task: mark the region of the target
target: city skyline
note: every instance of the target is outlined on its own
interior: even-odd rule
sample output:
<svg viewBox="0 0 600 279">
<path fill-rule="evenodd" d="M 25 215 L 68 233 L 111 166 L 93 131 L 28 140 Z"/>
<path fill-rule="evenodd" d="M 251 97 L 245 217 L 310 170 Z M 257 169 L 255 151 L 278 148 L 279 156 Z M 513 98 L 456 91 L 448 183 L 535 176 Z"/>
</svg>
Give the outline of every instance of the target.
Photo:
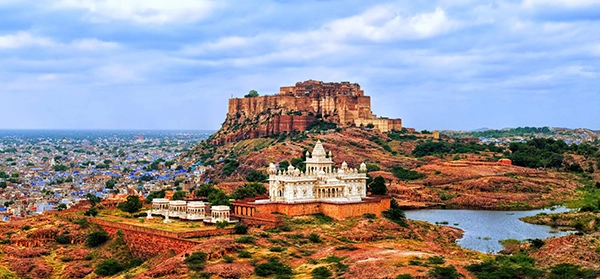
<svg viewBox="0 0 600 279">
<path fill-rule="evenodd" d="M 594 104 L 600 103 L 600 65 L 600 38 L 596 34 L 600 26 L 600 0 L 451 1 L 349 1 L 342 5 L 337 1 L 267 1 L 258 6 L 239 1 L 94 1 L 90 0 L 26 1 L 0 0 L 0 99 L 4 105 L 0 112 L 0 129 L 217 130 L 225 118 L 228 97 L 241 97 L 253 88 L 263 94 L 277 94 L 279 87 L 310 79 L 330 82 L 347 81 L 358 83 L 372 99 L 373 112 L 377 115 L 403 119 L 405 126 L 433 130 L 472 130 L 484 127 L 497 128 L 524 126 L 540 126 L 600 129 L 596 120 L 600 115 Z"/>
</svg>

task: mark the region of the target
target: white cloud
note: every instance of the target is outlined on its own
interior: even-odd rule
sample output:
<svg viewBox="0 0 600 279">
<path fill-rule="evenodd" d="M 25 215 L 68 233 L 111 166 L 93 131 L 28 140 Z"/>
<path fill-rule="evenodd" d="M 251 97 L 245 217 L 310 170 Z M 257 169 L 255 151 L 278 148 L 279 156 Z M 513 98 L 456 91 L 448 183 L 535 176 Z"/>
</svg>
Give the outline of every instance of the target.
<svg viewBox="0 0 600 279">
<path fill-rule="evenodd" d="M 233 36 L 231 37 L 226 37 L 218 39 L 217 41 L 199 44 L 190 45 L 184 46 L 181 50 L 182 53 L 188 55 L 194 55 L 203 54 L 209 52 L 216 51 L 229 50 L 246 46 L 251 43 L 254 39 L 254 38 L 247 37 Z"/>
<path fill-rule="evenodd" d="M 523 5 L 528 8 L 532 8 L 538 6 L 559 6 L 572 8 L 583 7 L 587 7 L 596 5 L 600 5 L 600 0 L 524 0 Z"/>
<path fill-rule="evenodd" d="M 63 9 L 78 9 L 87 11 L 91 20 L 99 21 L 110 20 L 127 20 L 142 23 L 156 23 L 160 24 L 179 21 L 188 22 L 196 21 L 205 18 L 218 6 L 220 2 L 207 0 L 145 0 L 141 1 L 137 0 L 60 0 L 53 7 Z"/>
<path fill-rule="evenodd" d="M 458 27 L 458 23 L 448 18 L 444 10 L 438 7 L 435 11 L 427 13 L 420 13 L 410 17 L 404 17 L 397 12 L 399 9 L 393 6 L 377 6 L 366 11 L 359 15 L 332 21 L 319 30 L 316 35 L 322 39 L 327 38 L 347 39 L 360 38 L 376 42 L 400 39 L 407 40 L 429 38 L 452 31 Z"/>
<path fill-rule="evenodd" d="M 22 48 L 23 47 L 39 46 L 44 47 L 57 45 L 54 41 L 48 38 L 35 36 L 27 32 L 17 32 L 19 33 L 4 35 L 0 35 L 0 49 Z"/>
<path fill-rule="evenodd" d="M 90 51 L 115 49 L 119 47 L 119 44 L 114 42 L 108 42 L 99 40 L 95 38 L 90 38 L 92 39 L 83 39 L 74 41 L 70 44 L 74 47 L 78 49 Z"/>
</svg>

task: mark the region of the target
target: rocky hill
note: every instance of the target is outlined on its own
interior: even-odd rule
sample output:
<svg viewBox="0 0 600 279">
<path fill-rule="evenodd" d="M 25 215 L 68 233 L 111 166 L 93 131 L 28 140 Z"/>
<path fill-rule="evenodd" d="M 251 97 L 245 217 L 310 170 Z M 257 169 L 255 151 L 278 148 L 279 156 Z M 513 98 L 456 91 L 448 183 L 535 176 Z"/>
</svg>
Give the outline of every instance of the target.
<svg viewBox="0 0 600 279">
<path fill-rule="evenodd" d="M 303 132 L 323 123 L 330 123 L 332 128 L 368 125 L 370 124 L 383 131 L 402 128 L 402 123 L 400 119 L 377 118 L 371 111 L 370 97 L 364 95 L 364 91 L 360 89 L 360 85 L 347 82 L 335 83 L 325 83 L 321 81 L 308 80 L 304 82 L 298 82 L 295 86 L 281 87 L 279 93 L 269 96 L 259 96 L 255 93 L 247 95 L 243 98 L 233 98 L 229 100 L 228 113 L 222 127 L 211 139 L 214 144 L 222 144 L 243 139 L 258 138 L 282 133 Z"/>
</svg>

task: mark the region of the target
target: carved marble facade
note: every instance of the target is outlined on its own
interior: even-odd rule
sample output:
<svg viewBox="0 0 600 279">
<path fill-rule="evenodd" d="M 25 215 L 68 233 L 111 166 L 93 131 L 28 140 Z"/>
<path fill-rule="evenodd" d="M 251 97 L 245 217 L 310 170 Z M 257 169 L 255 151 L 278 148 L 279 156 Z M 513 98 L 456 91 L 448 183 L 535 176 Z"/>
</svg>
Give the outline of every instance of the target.
<svg viewBox="0 0 600 279">
<path fill-rule="evenodd" d="M 340 168 L 333 168 L 332 152 L 326 153 L 320 139 L 315 145 L 312 155 L 307 152 L 306 167 L 306 171 L 304 172 L 291 166 L 286 170 L 278 170 L 274 164 L 271 164 L 269 168 L 269 191 L 270 201 L 275 202 L 283 202 L 292 203 L 322 201 L 345 202 L 360 202 L 366 195 L 366 164 L 361 164 L 360 169 L 349 168 L 346 162 L 342 163 Z"/>
</svg>

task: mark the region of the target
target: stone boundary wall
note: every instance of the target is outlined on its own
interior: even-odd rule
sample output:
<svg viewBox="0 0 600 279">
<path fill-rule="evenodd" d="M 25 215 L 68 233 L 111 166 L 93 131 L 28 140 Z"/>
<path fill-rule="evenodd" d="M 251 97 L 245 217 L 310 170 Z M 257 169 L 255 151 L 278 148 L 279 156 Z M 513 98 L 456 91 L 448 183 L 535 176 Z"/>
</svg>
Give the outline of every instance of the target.
<svg viewBox="0 0 600 279">
<path fill-rule="evenodd" d="M 342 219 L 350 217 L 360 216 L 366 213 L 373 213 L 380 217 L 382 212 L 390 208 L 391 198 L 389 197 L 371 197 L 360 202 L 348 202 L 344 203 L 340 202 L 332 202 L 320 201 L 296 203 L 288 203 L 276 202 L 260 204 L 248 203 L 246 205 L 253 207 L 257 213 L 275 215 L 271 214 L 275 212 L 291 216 L 296 216 L 309 215 L 321 213 L 336 219 Z M 254 216 L 238 216 L 241 218 L 248 218 Z"/>
<path fill-rule="evenodd" d="M 172 232 L 161 230 L 114 222 L 88 217 L 87 220 L 91 223 L 97 224 L 109 234 L 114 237 L 119 229 L 124 233 L 124 240 L 134 256 L 145 259 L 153 257 L 165 251 L 172 250 L 178 254 L 187 251 L 187 250 L 200 244 L 199 242 L 193 241 L 185 238 L 194 238 L 220 235 L 233 234 L 235 230 L 232 228 L 183 232 Z"/>
</svg>

